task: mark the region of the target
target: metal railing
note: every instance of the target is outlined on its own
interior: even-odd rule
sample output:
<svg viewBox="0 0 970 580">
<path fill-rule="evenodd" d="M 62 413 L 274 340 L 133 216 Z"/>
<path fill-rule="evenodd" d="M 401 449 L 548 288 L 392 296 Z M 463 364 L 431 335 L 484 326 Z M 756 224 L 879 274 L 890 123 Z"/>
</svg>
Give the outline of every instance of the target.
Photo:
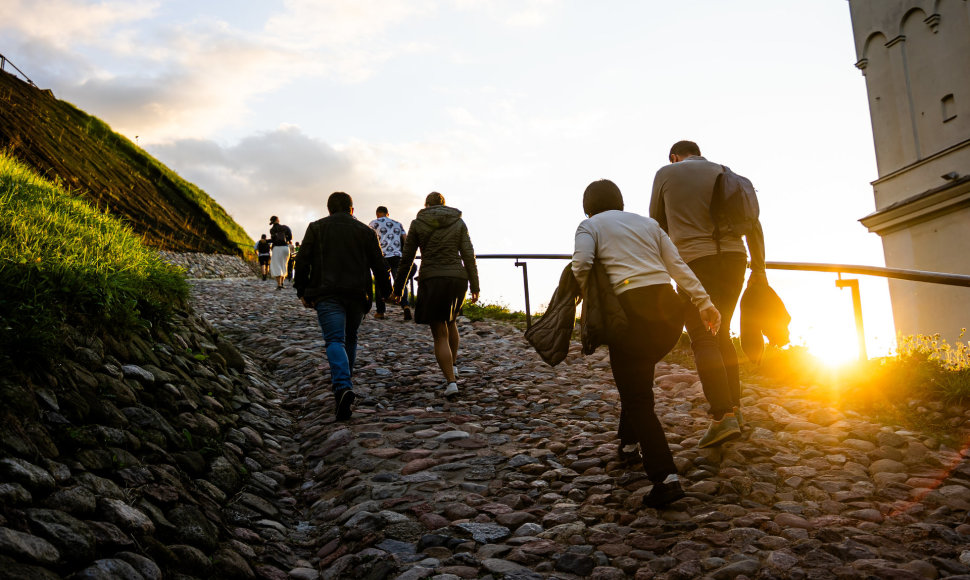
<svg viewBox="0 0 970 580">
<path fill-rule="evenodd" d="M 7 64 L 19 73 L 22 78 L 31 86 L 37 87 L 32 80 L 7 58 L 4 55 L 0 54 L 0 72 L 6 72 L 5 68 Z"/>
<path fill-rule="evenodd" d="M 851 289 L 856 329 L 859 347 L 859 356 L 861 360 L 867 359 L 860 292 L 858 279 L 842 279 L 843 274 L 863 275 L 937 284 L 970 287 L 970 275 L 965 275 L 860 265 L 790 262 L 766 262 L 766 269 L 818 272 L 829 272 L 837 274 L 836 287 Z M 515 267 L 522 267 L 526 320 L 527 328 L 531 328 L 531 312 L 527 260 L 572 260 L 572 254 L 476 254 L 476 259 L 496 259 L 515 260 Z"/>
</svg>

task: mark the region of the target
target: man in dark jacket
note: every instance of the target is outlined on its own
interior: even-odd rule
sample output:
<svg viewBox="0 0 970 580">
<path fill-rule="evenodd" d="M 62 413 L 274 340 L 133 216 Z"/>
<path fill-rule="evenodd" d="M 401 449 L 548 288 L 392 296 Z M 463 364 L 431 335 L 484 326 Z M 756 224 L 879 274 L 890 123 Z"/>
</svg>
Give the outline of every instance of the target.
<svg viewBox="0 0 970 580">
<path fill-rule="evenodd" d="M 336 420 L 349 420 L 356 396 L 352 389 L 351 377 L 355 359 L 358 329 L 371 304 L 371 272 L 377 286 L 384 295 L 391 295 L 391 282 L 375 232 L 354 217 L 352 197 L 343 192 L 334 192 L 329 198 L 327 204 L 330 216 L 309 224 L 298 255 L 294 286 L 304 306 L 316 310 L 326 346 L 336 404 Z"/>
</svg>

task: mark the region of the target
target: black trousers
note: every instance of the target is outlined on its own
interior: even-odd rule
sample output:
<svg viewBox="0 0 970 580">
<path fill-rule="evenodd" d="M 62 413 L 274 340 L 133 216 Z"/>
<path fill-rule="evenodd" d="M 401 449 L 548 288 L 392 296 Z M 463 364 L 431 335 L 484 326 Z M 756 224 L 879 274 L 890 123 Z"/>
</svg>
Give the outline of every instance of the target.
<svg viewBox="0 0 970 580">
<path fill-rule="evenodd" d="M 656 483 L 677 472 L 662 425 L 654 410 L 653 382 L 656 364 L 674 347 L 682 332 L 684 321 L 682 304 L 669 283 L 631 289 L 617 296 L 631 324 L 626 335 L 611 341 L 609 348 L 612 371 L 621 398 L 620 438 L 623 443 L 639 442 L 643 458 L 643 466 L 650 480 Z"/>
<path fill-rule="evenodd" d="M 704 326 L 697 309 L 691 305 L 689 297 L 681 290 L 681 297 L 685 304 L 685 324 L 689 335 L 698 373 L 712 415 L 718 419 L 725 413 L 740 405 L 741 390 L 740 385 L 737 353 L 730 335 L 731 321 L 742 290 L 747 261 L 746 254 L 734 252 L 702 257 L 687 263 L 710 296 L 713 303 L 721 315 L 721 326 L 717 335 L 712 335 Z"/>
<path fill-rule="evenodd" d="M 400 256 L 385 257 L 385 259 L 392 277 L 392 283 L 396 281 L 396 277 L 401 258 Z M 376 312 L 382 314 L 386 312 L 386 305 L 384 299 L 385 297 L 381 295 L 380 290 L 375 286 L 375 302 Z M 401 301 L 401 307 L 409 307 L 408 298 L 408 292 L 407 283 L 405 283 L 402 290 Z M 412 273 L 414 268 L 412 267 Z"/>
</svg>

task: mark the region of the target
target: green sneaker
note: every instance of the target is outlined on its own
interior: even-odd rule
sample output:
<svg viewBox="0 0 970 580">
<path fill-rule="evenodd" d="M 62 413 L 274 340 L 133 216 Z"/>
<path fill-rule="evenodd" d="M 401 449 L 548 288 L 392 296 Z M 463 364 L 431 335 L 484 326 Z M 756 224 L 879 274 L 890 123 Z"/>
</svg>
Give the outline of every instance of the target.
<svg viewBox="0 0 970 580">
<path fill-rule="evenodd" d="M 740 406 L 732 408 L 737 421 L 739 429 L 744 429 L 745 423 L 742 412 Z"/>
<path fill-rule="evenodd" d="M 721 420 L 712 420 L 707 432 L 698 444 L 699 449 L 719 445 L 725 442 L 739 437 L 741 433 L 736 416 L 732 413 L 726 413 Z"/>
</svg>

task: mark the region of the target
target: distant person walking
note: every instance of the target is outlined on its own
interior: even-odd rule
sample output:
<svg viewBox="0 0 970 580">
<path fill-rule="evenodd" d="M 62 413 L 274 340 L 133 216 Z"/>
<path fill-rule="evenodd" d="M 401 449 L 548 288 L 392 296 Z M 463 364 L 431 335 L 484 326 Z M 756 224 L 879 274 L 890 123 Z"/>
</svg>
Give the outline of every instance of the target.
<svg viewBox="0 0 970 580">
<path fill-rule="evenodd" d="M 371 304 L 371 274 L 376 285 L 386 296 L 391 294 L 391 284 L 377 238 L 373 231 L 353 217 L 353 200 L 346 192 L 333 192 L 327 202 L 329 216 L 313 222 L 308 226 L 297 260 L 294 286 L 304 306 L 315 309 L 325 342 L 326 355 L 329 363 L 335 402 L 336 420 L 350 419 L 356 395 L 353 390 L 352 377 L 356 354 L 358 329 Z"/>
<path fill-rule="evenodd" d="M 258 263 L 259 264 L 263 281 L 267 280 L 270 268 L 271 254 L 271 245 L 267 238 L 266 234 L 263 234 L 260 240 L 256 243 L 254 248 L 257 253 Z"/>
<path fill-rule="evenodd" d="M 621 191 L 611 180 L 600 180 L 590 184 L 583 194 L 583 210 L 589 218 L 580 223 L 576 231 L 572 270 L 585 297 L 595 261 L 601 265 L 628 321 L 622 335 L 609 337 L 608 345 L 612 371 L 622 405 L 621 435 L 628 437 L 631 432 L 640 446 L 643 467 L 654 486 L 643 502 L 649 507 L 662 507 L 684 496 L 675 464 L 661 424 L 654 410 L 653 382 L 655 365 L 673 348 L 682 333 L 685 309 L 692 311 L 711 333 L 717 331 L 721 319 L 704 288 L 681 258 L 670 240 L 653 219 L 625 211 Z M 688 302 L 683 306 L 670 284 L 671 276 L 683 290 Z"/>
<path fill-rule="evenodd" d="M 296 257 L 300 249 L 300 242 L 296 241 L 290 249 L 290 252 L 287 267 L 287 273 L 286 278 L 288 281 L 293 279 L 295 267 Z"/>
<path fill-rule="evenodd" d="M 426 197 L 425 206 L 411 223 L 407 235 L 400 264 L 395 279 L 392 300 L 397 300 L 401 295 L 418 248 L 421 250 L 421 264 L 418 276 L 418 288 L 414 317 L 416 323 L 430 325 L 437 362 L 446 380 L 445 397 L 453 397 L 458 394 L 456 361 L 460 339 L 456 321 L 469 286 L 471 291 L 470 303 L 477 302 L 480 290 L 477 266 L 474 250 L 465 224 L 458 209 L 446 206 L 444 196 L 436 191 Z"/>
<path fill-rule="evenodd" d="M 287 267 L 290 255 L 290 247 L 292 239 L 292 233 L 288 226 L 280 224 L 277 216 L 270 217 L 270 240 L 272 245 L 271 274 L 277 281 L 277 290 L 283 290 L 283 281 L 287 273 Z"/>
<path fill-rule="evenodd" d="M 379 206 L 376 210 L 376 219 L 371 221 L 369 225 L 378 235 L 382 251 L 391 273 L 396 277 L 401 260 L 403 246 L 406 239 L 406 235 L 402 224 L 390 218 L 387 207 Z M 380 292 L 375 290 L 375 303 L 376 309 L 375 318 L 384 319 L 386 312 L 386 305 L 384 299 Z M 407 289 L 405 284 L 402 291 L 400 303 L 403 309 L 403 316 L 405 321 L 411 320 L 412 316 L 408 301 Z"/>
<path fill-rule="evenodd" d="M 725 170 L 722 166 L 704 159 L 696 142 L 680 141 L 672 146 L 669 155 L 670 164 L 657 171 L 653 184 L 649 213 L 669 235 L 682 257 L 703 285 L 722 317 L 720 331 L 715 335 L 708 333 L 700 317 L 689 308 L 686 312 L 686 324 L 698 372 L 713 420 L 698 447 L 714 446 L 739 436 L 743 421 L 740 402 L 741 392 L 737 354 L 730 336 L 731 321 L 743 286 L 747 260 L 745 246 L 740 237 L 724 233 L 715 237 L 715 225 L 711 212 L 711 202 L 717 177 Z M 765 259 L 763 234 L 759 222 L 755 232 L 745 237 L 751 256 L 751 276 L 748 283 L 766 282 Z"/>
</svg>

